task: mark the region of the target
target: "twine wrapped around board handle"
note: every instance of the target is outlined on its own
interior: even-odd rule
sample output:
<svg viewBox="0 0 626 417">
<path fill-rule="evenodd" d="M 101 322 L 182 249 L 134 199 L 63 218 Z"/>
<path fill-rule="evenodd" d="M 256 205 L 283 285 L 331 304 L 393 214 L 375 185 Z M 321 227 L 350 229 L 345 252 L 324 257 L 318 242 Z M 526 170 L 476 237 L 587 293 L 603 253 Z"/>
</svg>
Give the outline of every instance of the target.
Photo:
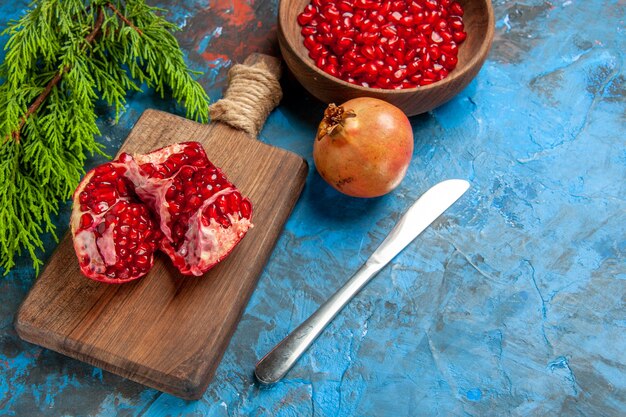
<svg viewBox="0 0 626 417">
<path fill-rule="evenodd" d="M 237 129 L 242 130 L 256 138 L 270 113 L 278 104 L 282 97 L 282 91 L 279 81 L 281 74 L 281 64 L 279 59 L 265 54 L 255 53 L 247 57 L 243 64 L 235 64 L 228 72 L 229 84 L 223 98 L 210 106 L 211 121 L 219 121 Z"/>
</svg>

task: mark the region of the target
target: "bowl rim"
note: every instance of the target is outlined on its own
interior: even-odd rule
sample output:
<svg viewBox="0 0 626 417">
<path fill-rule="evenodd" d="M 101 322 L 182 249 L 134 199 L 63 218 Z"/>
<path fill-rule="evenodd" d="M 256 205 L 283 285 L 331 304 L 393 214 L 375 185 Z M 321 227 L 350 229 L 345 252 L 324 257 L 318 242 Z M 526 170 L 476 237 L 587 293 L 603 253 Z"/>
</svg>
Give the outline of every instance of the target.
<svg viewBox="0 0 626 417">
<path fill-rule="evenodd" d="M 493 7 L 491 0 L 481 0 L 485 3 L 487 11 L 487 28 L 486 35 L 477 52 L 460 71 L 455 71 L 445 78 L 428 85 L 410 88 L 396 89 L 389 89 L 366 87 L 348 82 L 324 72 L 313 63 L 308 56 L 302 56 L 296 45 L 294 45 L 290 36 L 286 36 L 283 21 L 285 14 L 287 0 L 279 0 L 278 17 L 278 32 L 296 56 L 309 68 L 327 80 L 359 91 L 367 93 L 400 95 L 408 93 L 423 92 L 433 90 L 452 83 L 458 78 L 473 70 L 474 67 L 486 59 L 492 44 L 495 31 L 495 21 Z"/>
</svg>

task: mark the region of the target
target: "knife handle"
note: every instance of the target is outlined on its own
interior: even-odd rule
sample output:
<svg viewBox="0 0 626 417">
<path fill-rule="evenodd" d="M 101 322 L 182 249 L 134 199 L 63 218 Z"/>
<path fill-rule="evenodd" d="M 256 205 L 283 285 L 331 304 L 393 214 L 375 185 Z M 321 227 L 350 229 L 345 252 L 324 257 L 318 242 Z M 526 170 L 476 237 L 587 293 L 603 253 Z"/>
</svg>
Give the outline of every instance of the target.
<svg viewBox="0 0 626 417">
<path fill-rule="evenodd" d="M 257 380 L 263 384 L 271 384 L 280 380 L 290 369 L 333 319 L 345 306 L 371 279 L 385 265 L 373 264 L 367 261 L 343 286 L 322 305 L 305 321 L 286 337 L 256 364 L 255 373 Z"/>
</svg>

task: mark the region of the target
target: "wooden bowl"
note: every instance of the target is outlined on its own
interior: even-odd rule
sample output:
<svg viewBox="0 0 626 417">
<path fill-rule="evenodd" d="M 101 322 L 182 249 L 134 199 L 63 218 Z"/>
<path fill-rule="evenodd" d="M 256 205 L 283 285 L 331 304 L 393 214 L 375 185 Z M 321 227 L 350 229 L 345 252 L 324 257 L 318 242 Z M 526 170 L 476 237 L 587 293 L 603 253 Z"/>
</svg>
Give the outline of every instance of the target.
<svg viewBox="0 0 626 417">
<path fill-rule="evenodd" d="M 286 64 L 299 82 L 314 96 L 323 102 L 340 104 L 352 98 L 365 96 L 378 98 L 389 102 L 400 108 L 409 116 L 427 112 L 448 101 L 462 90 L 477 74 L 484 62 L 490 49 L 494 33 L 494 17 L 491 0 L 458 0 L 464 9 L 463 19 L 467 36 L 466 40 L 459 46 L 458 63 L 456 68 L 444 79 L 429 85 L 409 89 L 395 90 L 364 87 L 349 83 L 328 74 L 317 67 L 312 59 L 308 57 L 308 51 L 303 44 L 303 38 L 300 32 L 301 28 L 297 22 L 297 17 L 311 0 L 280 0 L 278 18 L 278 37 L 280 49 Z"/>
</svg>

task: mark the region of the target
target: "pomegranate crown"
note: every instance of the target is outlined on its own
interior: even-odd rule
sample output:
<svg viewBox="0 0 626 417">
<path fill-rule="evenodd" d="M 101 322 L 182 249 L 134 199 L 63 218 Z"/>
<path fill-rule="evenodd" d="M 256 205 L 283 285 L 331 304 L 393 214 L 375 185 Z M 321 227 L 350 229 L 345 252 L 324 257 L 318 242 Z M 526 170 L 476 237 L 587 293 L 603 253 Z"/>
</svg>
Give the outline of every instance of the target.
<svg viewBox="0 0 626 417">
<path fill-rule="evenodd" d="M 344 121 L 349 118 L 356 117 L 356 113 L 351 109 L 347 110 L 342 106 L 338 106 L 333 103 L 330 103 L 324 112 L 324 116 L 318 128 L 317 135 L 317 140 L 321 140 L 326 135 L 332 135 L 336 128 L 344 125 Z"/>
</svg>

